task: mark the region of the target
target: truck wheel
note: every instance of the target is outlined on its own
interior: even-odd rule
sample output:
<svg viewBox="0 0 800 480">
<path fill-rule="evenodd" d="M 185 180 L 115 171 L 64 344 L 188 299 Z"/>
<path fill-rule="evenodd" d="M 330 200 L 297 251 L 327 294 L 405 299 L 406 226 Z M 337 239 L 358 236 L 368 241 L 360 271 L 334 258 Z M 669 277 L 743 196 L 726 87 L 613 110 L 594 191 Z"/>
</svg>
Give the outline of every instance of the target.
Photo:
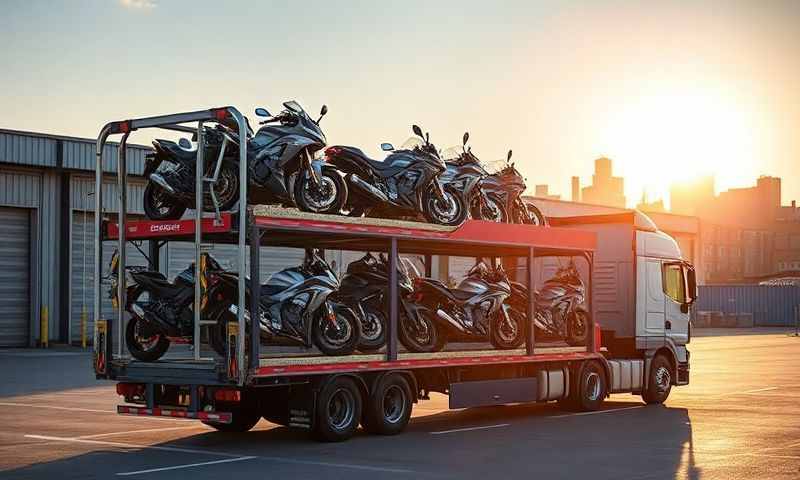
<svg viewBox="0 0 800 480">
<path fill-rule="evenodd" d="M 562 406 L 569 410 L 584 411 L 594 411 L 599 409 L 606 396 L 607 388 L 604 368 L 597 362 L 593 361 L 589 361 L 584 363 L 570 388 L 570 393 L 568 398 L 560 402 Z"/>
<path fill-rule="evenodd" d="M 409 421 L 413 405 L 411 389 L 405 377 L 399 374 L 387 374 L 379 381 L 370 395 L 365 406 L 364 416 L 362 422 L 364 429 L 370 433 L 384 435 L 393 435 L 402 432 Z"/>
<path fill-rule="evenodd" d="M 232 422 L 227 424 L 209 421 L 203 421 L 202 423 L 211 427 L 221 432 L 234 433 L 241 433 L 251 430 L 257 424 L 261 417 L 256 409 L 247 407 L 237 407 L 235 408 L 228 408 L 232 414 Z M 222 407 L 221 411 L 225 411 L 225 407 Z"/>
<path fill-rule="evenodd" d="M 646 403 L 651 404 L 661 404 L 666 400 L 670 393 L 672 384 L 672 369 L 669 360 L 663 355 L 656 355 L 651 364 L 647 388 L 642 396 Z"/>
<path fill-rule="evenodd" d="M 336 377 L 325 385 L 317 397 L 314 427 L 314 435 L 318 440 L 328 442 L 336 442 L 343 441 L 351 437 L 357 429 L 361 417 L 362 405 L 361 392 L 353 379 L 346 377 Z"/>
</svg>

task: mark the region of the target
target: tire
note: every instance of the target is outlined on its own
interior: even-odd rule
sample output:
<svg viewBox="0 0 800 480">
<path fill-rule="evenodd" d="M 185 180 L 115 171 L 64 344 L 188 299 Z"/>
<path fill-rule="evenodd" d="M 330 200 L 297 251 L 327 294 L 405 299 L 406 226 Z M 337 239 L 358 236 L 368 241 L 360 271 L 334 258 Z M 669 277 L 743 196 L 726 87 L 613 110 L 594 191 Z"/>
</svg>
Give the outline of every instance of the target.
<svg viewBox="0 0 800 480">
<path fill-rule="evenodd" d="M 444 187 L 446 206 L 438 197 L 433 188 L 427 194 L 422 205 L 424 209 L 423 213 L 427 221 L 431 223 L 449 226 L 457 226 L 462 224 L 467 218 L 469 212 L 462 196 L 450 185 Z"/>
<path fill-rule="evenodd" d="M 527 205 L 528 215 L 528 219 L 523 223 L 526 223 L 541 226 L 546 226 L 547 222 L 546 218 L 537 207 L 532 204 L 528 203 Z"/>
<path fill-rule="evenodd" d="M 294 198 L 298 208 L 302 211 L 314 213 L 329 214 L 340 214 L 347 200 L 348 192 L 346 182 L 336 170 L 329 168 L 323 168 L 320 180 L 321 184 L 319 189 L 312 187 L 310 179 L 305 175 L 300 176 L 294 185 Z"/>
<path fill-rule="evenodd" d="M 131 317 L 126 326 L 125 335 L 126 346 L 133 357 L 144 362 L 152 362 L 157 360 L 163 356 L 169 348 L 170 342 L 168 338 L 162 333 L 157 333 L 151 336 L 147 346 L 143 346 L 141 334 L 146 322 L 131 312 L 130 306 L 138 300 L 140 296 L 146 292 L 140 285 L 132 290 L 126 298 L 127 306 L 126 310 L 130 313 Z"/>
<path fill-rule="evenodd" d="M 374 352 L 379 350 L 386 344 L 386 335 L 388 322 L 386 316 L 382 310 L 375 305 L 367 304 L 362 307 L 366 318 L 361 319 L 361 334 L 357 349 L 363 352 Z"/>
<path fill-rule="evenodd" d="M 663 355 L 660 354 L 655 356 L 651 363 L 647 387 L 642 396 L 644 400 L 647 404 L 662 404 L 668 397 L 671 391 L 673 370 L 670 361 Z"/>
<path fill-rule="evenodd" d="M 588 312 L 582 309 L 578 309 L 572 312 L 567 320 L 567 333 L 566 342 L 572 346 L 585 346 L 588 338 L 589 330 Z"/>
<path fill-rule="evenodd" d="M 202 421 L 202 423 L 211 427 L 221 432 L 230 433 L 241 433 L 249 431 L 257 424 L 261 417 L 257 409 L 252 406 L 246 405 L 232 407 L 219 406 L 221 411 L 230 411 L 232 414 L 232 422 L 227 424 L 209 421 Z"/>
<path fill-rule="evenodd" d="M 578 373 L 575 377 L 577 380 L 570 385 L 570 392 L 568 398 L 560 401 L 561 406 L 569 410 L 580 411 L 594 411 L 599 409 L 607 394 L 607 385 L 605 371 L 601 364 L 595 361 L 588 361 L 583 363 Z"/>
<path fill-rule="evenodd" d="M 239 199 L 239 166 L 238 162 L 225 162 L 221 168 L 217 182 L 214 186 L 214 191 L 218 201 L 220 202 L 220 211 L 227 211 L 232 209 Z M 213 211 L 213 202 L 209 193 L 206 193 L 204 199 L 204 209 Z"/>
<path fill-rule="evenodd" d="M 479 220 L 492 221 L 498 223 L 508 223 L 508 213 L 504 205 L 497 199 L 492 196 L 487 196 L 486 200 L 491 204 L 482 208 L 481 202 L 478 200 L 472 210 L 472 218 Z"/>
<path fill-rule="evenodd" d="M 400 321 L 398 327 L 398 335 L 400 343 L 410 352 L 421 353 L 431 353 L 441 351 L 445 345 L 444 332 L 440 331 L 435 322 L 431 317 L 432 313 L 430 310 L 419 310 L 422 312 L 416 321 L 407 317 L 404 313 L 400 315 Z M 420 323 L 425 331 L 419 332 L 415 324 L 416 322 Z"/>
<path fill-rule="evenodd" d="M 373 434 L 386 435 L 394 435 L 402 432 L 407 425 L 411 415 L 413 406 L 412 392 L 407 380 L 403 375 L 394 373 L 385 375 L 377 382 L 364 407 L 364 412 L 362 424 L 366 431 Z"/>
<path fill-rule="evenodd" d="M 147 217 L 152 220 L 173 220 L 180 219 L 186 210 L 186 207 L 178 203 L 173 199 L 158 185 L 150 181 L 148 181 L 143 194 L 143 208 Z"/>
<path fill-rule="evenodd" d="M 328 442 L 337 442 L 346 440 L 352 436 L 358 427 L 362 412 L 362 401 L 361 392 L 354 380 L 344 376 L 339 376 L 328 381 L 317 396 L 313 431 L 314 435 L 318 440 Z"/>
<path fill-rule="evenodd" d="M 509 325 L 506 324 L 504 316 L 501 312 L 497 312 L 490 320 L 490 343 L 497 349 L 501 349 L 505 350 L 518 348 L 525 340 L 526 325 L 524 317 L 521 317 L 514 309 L 508 308 L 508 314 L 511 325 L 512 331 L 509 331 Z"/>
<path fill-rule="evenodd" d="M 361 337 L 360 330 L 360 323 L 355 314 L 348 308 L 341 304 L 329 302 L 328 303 L 334 314 L 335 325 L 332 324 L 325 314 L 326 308 L 320 308 L 316 313 L 312 329 L 312 341 L 324 354 L 332 356 L 341 356 L 353 353 Z"/>
</svg>

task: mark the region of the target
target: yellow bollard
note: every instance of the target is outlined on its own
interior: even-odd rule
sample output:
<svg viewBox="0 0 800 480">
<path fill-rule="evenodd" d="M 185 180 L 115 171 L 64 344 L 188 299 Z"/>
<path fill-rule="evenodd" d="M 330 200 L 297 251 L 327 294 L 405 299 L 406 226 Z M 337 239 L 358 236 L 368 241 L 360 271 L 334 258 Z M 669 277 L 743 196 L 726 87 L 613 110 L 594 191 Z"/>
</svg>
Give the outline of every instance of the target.
<svg viewBox="0 0 800 480">
<path fill-rule="evenodd" d="M 40 322 L 41 320 L 40 331 L 40 344 L 42 348 L 49 348 L 49 334 L 48 330 L 49 322 L 48 308 L 46 306 L 42 306 L 41 309 Z"/>
<path fill-rule="evenodd" d="M 82 310 L 80 327 L 81 331 L 81 345 L 83 349 L 87 349 L 87 339 L 86 335 L 87 317 L 87 313 L 85 305 Z"/>
</svg>

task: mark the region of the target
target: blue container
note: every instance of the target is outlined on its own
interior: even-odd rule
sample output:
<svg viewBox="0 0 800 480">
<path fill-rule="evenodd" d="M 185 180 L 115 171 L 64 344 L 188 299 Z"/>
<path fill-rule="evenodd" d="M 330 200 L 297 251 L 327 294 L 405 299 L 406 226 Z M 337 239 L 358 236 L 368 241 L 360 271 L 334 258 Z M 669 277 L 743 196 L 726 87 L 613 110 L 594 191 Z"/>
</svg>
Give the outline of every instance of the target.
<svg viewBox="0 0 800 480">
<path fill-rule="evenodd" d="M 699 296 L 696 307 L 697 311 L 719 311 L 729 314 L 752 313 L 755 326 L 795 326 L 795 309 L 800 303 L 800 287 L 796 286 L 761 285 L 704 285 L 699 287 Z"/>
</svg>

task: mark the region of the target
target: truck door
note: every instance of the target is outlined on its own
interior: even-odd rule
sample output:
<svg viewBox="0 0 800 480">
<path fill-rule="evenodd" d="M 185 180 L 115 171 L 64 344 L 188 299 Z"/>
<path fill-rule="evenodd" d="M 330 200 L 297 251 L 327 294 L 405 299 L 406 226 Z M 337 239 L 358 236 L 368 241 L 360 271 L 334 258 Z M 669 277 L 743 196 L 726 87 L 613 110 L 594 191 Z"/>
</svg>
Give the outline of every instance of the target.
<svg viewBox="0 0 800 480">
<path fill-rule="evenodd" d="M 689 328 L 689 313 L 686 288 L 685 268 L 683 263 L 678 262 L 663 262 L 663 291 L 666 303 L 665 308 L 665 332 L 666 336 L 672 338 L 676 345 L 684 345 L 688 342 Z"/>
<path fill-rule="evenodd" d="M 640 283 L 639 290 L 640 293 L 639 298 L 643 302 L 645 317 L 645 331 L 644 333 L 646 337 L 660 337 L 663 339 L 665 332 L 665 306 L 664 295 L 662 291 L 661 261 L 656 259 L 645 259 L 639 263 L 644 267 L 644 274 L 639 277 L 646 280 Z"/>
</svg>

